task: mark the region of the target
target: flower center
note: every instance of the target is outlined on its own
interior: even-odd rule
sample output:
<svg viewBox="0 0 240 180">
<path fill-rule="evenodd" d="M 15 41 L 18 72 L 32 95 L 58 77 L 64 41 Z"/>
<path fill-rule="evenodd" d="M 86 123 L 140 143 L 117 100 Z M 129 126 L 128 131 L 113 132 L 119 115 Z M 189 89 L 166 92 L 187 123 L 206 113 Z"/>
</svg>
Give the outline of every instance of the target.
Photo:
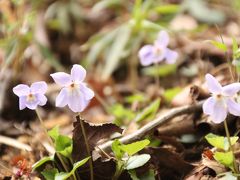
<svg viewBox="0 0 240 180">
<path fill-rule="evenodd" d="M 77 83 L 73 82 L 72 81 L 72 85 L 71 83 L 68 88 L 70 93 L 72 93 L 77 92 L 79 87 Z"/>
<path fill-rule="evenodd" d="M 154 51 L 155 55 L 159 56 L 160 54 L 161 56 L 162 50 L 162 49 L 158 47 L 155 47 Z"/>
<path fill-rule="evenodd" d="M 27 101 L 30 102 L 32 102 L 36 99 L 34 95 L 30 93 L 27 97 Z"/>
</svg>

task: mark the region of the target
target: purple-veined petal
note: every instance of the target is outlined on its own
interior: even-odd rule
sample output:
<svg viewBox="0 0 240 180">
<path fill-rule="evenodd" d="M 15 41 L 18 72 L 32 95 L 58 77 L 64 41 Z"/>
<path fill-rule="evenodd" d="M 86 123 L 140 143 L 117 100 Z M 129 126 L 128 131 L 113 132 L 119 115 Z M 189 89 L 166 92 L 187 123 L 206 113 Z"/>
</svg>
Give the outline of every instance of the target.
<svg viewBox="0 0 240 180">
<path fill-rule="evenodd" d="M 30 88 L 31 92 L 31 93 L 35 94 L 42 93 L 40 94 L 45 94 L 47 90 L 47 86 L 46 82 L 42 81 L 38 82 L 36 82 L 32 84 Z"/>
<path fill-rule="evenodd" d="M 163 47 L 167 47 L 169 43 L 169 36 L 167 32 L 163 30 L 159 32 L 157 40 L 155 41 L 155 45 Z"/>
<path fill-rule="evenodd" d="M 26 108 L 26 96 L 23 96 L 19 97 L 19 109 L 22 110 Z"/>
<path fill-rule="evenodd" d="M 56 72 L 58 73 L 54 73 L 50 75 L 53 79 L 55 82 L 56 83 L 61 86 L 66 86 L 70 85 L 72 81 L 71 80 L 71 76 L 69 74 L 62 72 Z"/>
<path fill-rule="evenodd" d="M 210 74 L 206 74 L 205 76 L 208 89 L 211 93 L 220 93 L 218 94 L 222 93 L 222 87 L 218 81 Z"/>
<path fill-rule="evenodd" d="M 81 82 L 85 79 L 86 75 L 86 70 L 80 65 L 75 64 L 75 66 L 74 64 L 71 70 L 71 76 L 72 80 L 76 81 Z"/>
<path fill-rule="evenodd" d="M 210 115 L 211 114 L 214 107 L 216 100 L 212 97 L 210 97 L 204 102 L 202 108 L 203 106 L 203 112 L 206 114 Z"/>
<path fill-rule="evenodd" d="M 146 45 L 142 47 L 139 52 L 138 55 L 140 59 L 140 62 L 142 66 L 148 66 L 154 62 L 155 55 L 154 54 L 154 47 L 151 45 Z"/>
<path fill-rule="evenodd" d="M 37 98 L 39 102 L 39 104 L 37 105 L 44 106 L 46 104 L 47 100 L 46 96 L 42 94 L 37 94 Z"/>
<path fill-rule="evenodd" d="M 233 83 L 228 85 L 227 85 L 223 87 L 223 94 L 227 96 L 234 96 L 239 90 L 240 92 L 240 83 Z"/>
<path fill-rule="evenodd" d="M 13 88 L 14 95 L 15 94 L 20 97 L 21 96 L 26 96 L 30 93 L 30 89 L 29 86 L 28 86 L 24 84 L 20 84 L 16 86 Z"/>
<path fill-rule="evenodd" d="M 236 116 L 240 116 L 240 104 L 236 103 L 234 100 L 229 98 L 228 100 L 227 98 L 226 104 L 227 102 L 227 107 L 230 114 L 232 114 Z"/>
<path fill-rule="evenodd" d="M 67 88 L 63 88 L 58 95 L 56 99 L 56 106 L 59 107 L 63 107 L 67 105 L 68 103 L 68 92 Z"/>
<path fill-rule="evenodd" d="M 83 84 L 80 84 L 80 89 L 85 99 L 88 100 L 92 99 L 94 97 L 94 93 L 92 89 L 88 88 L 85 84 L 81 83 Z"/>
<path fill-rule="evenodd" d="M 70 109 L 74 112 L 81 112 L 85 109 L 88 104 L 84 98 L 84 97 L 80 90 L 74 90 L 68 97 L 68 105 Z"/>
<path fill-rule="evenodd" d="M 166 49 L 165 53 L 166 63 L 170 64 L 174 64 L 176 61 L 178 57 L 178 53 L 175 51 L 171 50 L 167 48 Z"/>
<path fill-rule="evenodd" d="M 213 122 L 217 124 L 222 122 L 226 119 L 227 115 L 227 107 L 226 109 L 225 105 L 223 101 L 216 101 L 213 107 L 212 112 L 210 115 L 212 119 Z"/>
</svg>

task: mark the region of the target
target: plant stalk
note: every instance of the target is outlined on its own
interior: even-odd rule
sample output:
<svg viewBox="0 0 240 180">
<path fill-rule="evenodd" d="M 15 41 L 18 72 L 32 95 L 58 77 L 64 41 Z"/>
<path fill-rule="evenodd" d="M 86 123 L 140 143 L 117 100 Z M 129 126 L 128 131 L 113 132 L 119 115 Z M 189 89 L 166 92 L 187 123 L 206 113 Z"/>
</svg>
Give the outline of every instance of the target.
<svg viewBox="0 0 240 180">
<path fill-rule="evenodd" d="M 157 62 L 155 63 L 154 64 L 156 69 L 155 82 L 157 87 L 159 88 L 160 86 L 160 81 L 158 73 L 159 65 L 159 63 Z"/>
<path fill-rule="evenodd" d="M 235 157 L 232 144 L 231 143 L 230 135 L 227 123 L 227 121 L 225 118 L 224 122 L 224 126 L 225 130 L 229 145 L 230 151 L 232 152 L 233 156 L 233 164 L 234 172 L 237 174 L 239 174 L 239 171 Z"/>
<path fill-rule="evenodd" d="M 94 178 L 93 165 L 92 158 L 88 142 L 85 130 L 84 125 L 81 119 L 80 114 L 77 116 L 79 116 L 81 128 L 84 139 L 87 152 L 87 153 L 90 158 L 89 162 L 90 174 L 90 180 L 94 180 Z"/>
<path fill-rule="evenodd" d="M 36 107 L 35 111 L 40 122 L 41 126 L 44 131 L 44 132 L 48 139 L 51 146 L 54 147 L 54 144 L 52 140 L 49 136 L 46 128 L 44 125 L 43 121 L 37 108 Z M 67 166 L 61 156 L 61 155 L 56 152 L 56 155 L 60 161 L 63 167 L 66 172 L 69 172 L 68 166 Z"/>
</svg>

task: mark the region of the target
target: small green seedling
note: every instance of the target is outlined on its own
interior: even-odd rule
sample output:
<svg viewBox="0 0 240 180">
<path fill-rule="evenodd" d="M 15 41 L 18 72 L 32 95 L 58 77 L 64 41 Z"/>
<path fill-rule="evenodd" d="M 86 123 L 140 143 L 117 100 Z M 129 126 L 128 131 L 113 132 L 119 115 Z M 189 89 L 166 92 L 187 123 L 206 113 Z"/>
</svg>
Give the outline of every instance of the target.
<svg viewBox="0 0 240 180">
<path fill-rule="evenodd" d="M 129 144 L 125 145 L 120 142 L 119 140 L 115 140 L 112 145 L 112 149 L 116 158 L 117 163 L 115 175 L 114 175 L 113 179 L 118 179 L 118 178 L 121 174 L 123 170 L 127 170 L 131 176 L 136 177 L 135 172 L 132 170 L 142 166 L 149 161 L 150 157 L 150 155 L 148 154 L 144 154 L 136 155 L 136 154 L 148 145 L 149 145 L 150 141 L 146 139 L 145 140 L 139 141 Z"/>
</svg>

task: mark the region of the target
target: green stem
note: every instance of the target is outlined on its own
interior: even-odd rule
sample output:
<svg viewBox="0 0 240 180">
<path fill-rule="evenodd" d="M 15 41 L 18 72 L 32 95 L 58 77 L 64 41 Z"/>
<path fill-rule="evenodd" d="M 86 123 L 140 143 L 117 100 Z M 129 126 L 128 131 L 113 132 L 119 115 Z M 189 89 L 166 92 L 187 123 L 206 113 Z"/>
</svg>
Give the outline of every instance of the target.
<svg viewBox="0 0 240 180">
<path fill-rule="evenodd" d="M 158 75 L 159 63 L 157 62 L 154 64 L 156 69 L 155 82 L 157 87 L 159 88 L 160 86 L 160 80 Z"/>
<path fill-rule="evenodd" d="M 112 180 L 118 180 L 118 179 L 121 174 L 123 170 L 123 164 L 120 162 L 121 163 L 117 162 L 117 166 L 116 171 L 114 175 Z"/>
<path fill-rule="evenodd" d="M 81 179 L 78 173 L 74 174 L 76 173 L 74 171 L 73 176 L 74 180 L 81 180 Z M 73 166 L 74 164 L 72 158 L 69 158 L 71 163 L 72 163 Z"/>
<path fill-rule="evenodd" d="M 231 143 L 230 135 L 227 123 L 227 121 L 225 118 L 224 122 L 224 126 L 226 133 L 227 138 L 228 140 L 230 151 L 232 152 L 233 156 L 233 162 L 234 172 L 237 174 L 239 174 L 239 170 L 237 165 L 234 153 L 232 144 Z"/>
<path fill-rule="evenodd" d="M 81 128 L 84 139 L 87 152 L 88 156 L 91 157 L 89 161 L 90 173 L 90 179 L 93 180 L 94 180 L 93 165 L 92 158 L 88 142 L 85 130 L 84 125 L 81 119 L 80 114 L 77 116 L 79 116 Z"/>
<path fill-rule="evenodd" d="M 54 144 L 52 140 L 48 134 L 46 127 L 44 125 L 43 121 L 37 108 L 36 107 L 35 111 L 39 120 L 43 130 L 44 130 L 44 132 L 48 139 L 51 146 L 54 147 Z M 67 166 L 61 156 L 61 155 L 56 152 L 56 155 L 60 161 L 63 167 L 66 172 L 69 172 L 68 166 Z"/>
</svg>

